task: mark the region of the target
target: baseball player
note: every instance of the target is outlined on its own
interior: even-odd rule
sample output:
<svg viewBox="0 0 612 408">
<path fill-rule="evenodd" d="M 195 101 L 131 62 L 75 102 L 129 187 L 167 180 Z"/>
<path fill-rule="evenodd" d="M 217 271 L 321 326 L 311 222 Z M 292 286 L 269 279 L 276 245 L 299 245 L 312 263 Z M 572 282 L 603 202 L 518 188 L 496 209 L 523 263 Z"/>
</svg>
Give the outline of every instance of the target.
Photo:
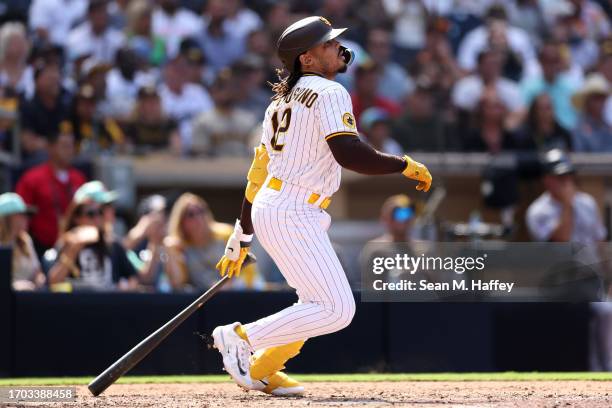
<svg viewBox="0 0 612 408">
<path fill-rule="evenodd" d="M 342 167 L 364 174 L 370 175 L 399 173 L 418 182 L 416 190 L 429 191 L 432 179 L 426 167 L 407 156 L 402 157 L 380 153 L 359 140 L 349 94 L 342 85 L 334 81 L 336 74 L 345 72 L 354 57 L 352 52 L 335 39 L 347 29 L 334 29 L 326 18 L 315 16 L 302 19 L 288 27 L 279 38 L 277 45 L 278 54 L 289 75 L 284 77 L 279 71 L 279 82 L 272 85 L 274 96 L 265 114 L 261 145 L 255 149 L 255 156 L 247 177 L 248 182 L 240 218 L 217 266 L 221 275 L 237 276 L 246 257 L 255 231 L 262 246 L 270 255 L 291 287 L 295 289 L 299 299 L 297 303 L 277 313 L 248 324 L 235 323 L 215 328 L 213 332 L 214 345 L 222 355 L 224 367 L 237 384 L 246 389 L 258 390 L 275 395 L 294 395 L 303 393 L 304 387 L 281 371 L 286 361 L 298 354 L 306 339 L 338 331 L 350 324 L 355 312 L 355 302 L 347 279 L 327 234 L 331 219 L 326 210 L 339 187 Z"/>
</svg>

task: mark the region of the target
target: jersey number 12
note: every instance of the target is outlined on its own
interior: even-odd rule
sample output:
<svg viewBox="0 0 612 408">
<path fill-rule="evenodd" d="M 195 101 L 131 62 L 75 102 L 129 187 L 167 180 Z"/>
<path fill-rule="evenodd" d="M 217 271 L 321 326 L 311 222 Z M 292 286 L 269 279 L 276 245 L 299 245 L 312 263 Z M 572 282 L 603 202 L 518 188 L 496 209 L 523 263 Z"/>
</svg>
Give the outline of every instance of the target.
<svg viewBox="0 0 612 408">
<path fill-rule="evenodd" d="M 274 150 L 281 152 L 284 146 L 284 143 L 281 143 L 286 133 L 289 128 L 291 119 L 291 108 L 286 108 L 281 115 L 280 124 L 278 118 L 278 111 L 275 111 L 272 116 L 271 119 L 273 131 L 273 136 L 271 140 L 271 145 Z"/>
</svg>

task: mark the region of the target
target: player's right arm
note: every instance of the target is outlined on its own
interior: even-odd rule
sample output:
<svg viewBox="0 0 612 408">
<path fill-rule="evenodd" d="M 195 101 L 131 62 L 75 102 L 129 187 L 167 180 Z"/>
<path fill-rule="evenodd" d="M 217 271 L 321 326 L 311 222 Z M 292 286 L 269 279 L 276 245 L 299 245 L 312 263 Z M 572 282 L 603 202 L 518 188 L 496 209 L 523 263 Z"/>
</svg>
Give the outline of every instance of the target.
<svg viewBox="0 0 612 408">
<path fill-rule="evenodd" d="M 343 87 L 339 86 L 319 95 L 317 102 L 317 111 L 321 127 L 328 145 L 335 159 L 340 166 L 362 174 L 373 175 L 379 175 L 401 173 L 408 178 L 418 181 L 417 190 L 421 190 L 426 192 L 430 189 L 432 178 L 426 166 L 414 160 L 407 155 L 401 157 L 380 152 L 360 140 L 358 136 L 356 124 L 352 111 L 352 103 L 347 91 Z"/>
</svg>

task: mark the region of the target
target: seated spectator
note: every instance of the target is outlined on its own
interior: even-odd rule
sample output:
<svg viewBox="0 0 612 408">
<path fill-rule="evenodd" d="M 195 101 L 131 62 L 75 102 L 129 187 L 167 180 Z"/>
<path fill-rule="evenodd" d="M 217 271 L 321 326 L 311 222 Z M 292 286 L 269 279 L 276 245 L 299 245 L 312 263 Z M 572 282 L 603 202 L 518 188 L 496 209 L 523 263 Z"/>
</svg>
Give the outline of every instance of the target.
<svg viewBox="0 0 612 408">
<path fill-rule="evenodd" d="M 208 92 L 200 85 L 188 82 L 188 72 L 185 60 L 177 57 L 168 62 L 164 70 L 164 81 L 158 89 L 158 93 L 160 97 L 163 110 L 166 115 L 176 121 L 179 125 L 179 131 L 181 139 L 182 148 L 186 151 L 190 148 L 192 140 L 192 122 L 195 116 L 212 109 L 214 104 Z"/>
<path fill-rule="evenodd" d="M 485 24 L 473 30 L 466 35 L 459 46 L 457 58 L 460 67 L 469 72 L 475 70 L 480 55 L 485 49 L 506 50 L 502 54 L 502 67 L 508 60 L 508 55 L 516 63 L 521 65 L 521 73 L 514 80 L 529 76 L 538 71 L 538 65 L 533 46 L 527 33 L 523 30 L 508 24 L 506 12 L 502 5 L 494 5 L 488 10 L 485 20 Z"/>
<path fill-rule="evenodd" d="M 105 151 L 118 150 L 125 144 L 125 137 L 122 130 L 114 119 L 110 117 L 100 117 L 100 115 L 96 115 L 96 97 L 94 89 L 92 85 L 86 83 L 80 87 L 74 99 L 72 110 L 71 124 L 70 131 L 74 133 L 79 152 L 83 156 L 90 156 Z"/>
<path fill-rule="evenodd" d="M 193 128 L 192 153 L 221 156 L 247 156 L 251 154 L 252 146 L 248 143 L 250 133 L 258 123 L 257 118 L 251 113 L 236 106 L 235 98 L 237 82 L 229 69 L 220 72 L 210 90 L 215 104 L 214 108 L 197 116 L 194 121 Z"/>
<path fill-rule="evenodd" d="M 415 50 L 421 49 L 424 45 L 427 19 L 427 10 L 421 1 L 398 2 L 388 1 L 382 1 L 381 15 L 383 12 L 394 22 L 393 26 L 393 43 L 398 47 L 399 62 L 404 63 L 409 60 Z M 349 27 L 352 25 L 343 25 L 343 27 Z M 344 4 L 349 5 L 346 1 Z M 335 23 L 337 21 L 331 20 Z"/>
<path fill-rule="evenodd" d="M 250 112 L 260 121 L 263 120 L 266 108 L 270 102 L 272 94 L 269 88 L 266 84 L 266 68 L 264 60 L 259 55 L 249 54 L 233 65 L 232 69 L 233 75 L 237 80 L 236 100 L 237 106 Z"/>
<path fill-rule="evenodd" d="M 226 238 L 231 234 L 231 225 L 216 223 L 205 201 L 199 197 L 189 193 L 184 193 L 175 203 L 170 214 L 168 226 L 168 236 L 164 242 L 168 250 L 168 261 L 166 265 L 166 272 L 173 290 L 205 290 L 212 286 L 219 278 L 216 264 L 224 252 Z M 255 269 L 255 264 L 243 269 L 238 279 L 232 279 L 232 287 L 260 288 L 264 285 Z"/>
<path fill-rule="evenodd" d="M 33 31 L 36 38 L 60 46 L 64 47 L 70 31 L 75 24 L 81 21 L 86 14 L 89 0 L 33 0 L 29 10 L 29 27 Z"/>
<path fill-rule="evenodd" d="M 138 289 L 137 273 L 127 257 L 126 251 L 119 242 L 113 240 L 105 231 L 102 206 L 85 195 L 81 195 L 81 202 L 73 200 L 66 214 L 60 237 L 57 245 L 55 262 L 48 273 L 51 290 L 84 290 L 99 291 L 120 290 L 125 291 Z M 64 287 L 63 283 L 68 283 L 68 288 Z M 46 255 L 47 259 L 52 257 Z"/>
<path fill-rule="evenodd" d="M 353 107 L 353 112 L 358 123 L 361 113 L 366 109 L 372 107 L 377 107 L 386 111 L 390 116 L 395 117 L 400 113 L 400 106 L 394 102 L 379 95 L 378 92 L 380 76 L 380 71 L 378 65 L 371 61 L 362 64 L 358 66 L 355 72 L 355 79 L 354 90 L 351 94 L 351 98 Z"/>
<path fill-rule="evenodd" d="M 244 39 L 252 32 L 262 27 L 263 23 L 261 19 L 257 13 L 249 8 L 245 7 L 243 0 L 225 0 L 225 5 L 227 8 L 227 16 L 224 23 L 225 29 L 243 39 Z"/>
<path fill-rule="evenodd" d="M 44 153 L 48 138 L 56 136 L 59 131 L 59 124 L 69 117 L 70 95 L 60 86 L 61 76 L 60 66 L 55 63 L 38 60 L 34 65 L 35 92 L 32 98 L 21 97 L 19 111 L 19 119 L 21 126 L 21 145 L 25 156 L 36 163 L 44 159 Z"/>
<path fill-rule="evenodd" d="M 75 147 L 74 136 L 70 133 L 58 133 L 49 139 L 48 150 L 48 161 L 29 170 L 17 182 L 16 191 L 24 200 L 27 204 L 35 206 L 38 211 L 31 219 L 30 230 L 35 246 L 39 255 L 54 245 L 58 238 L 59 224 L 66 211 L 75 191 L 86 181 L 84 175 L 78 170 L 72 166 L 72 161 L 75 155 Z"/>
<path fill-rule="evenodd" d="M 573 101 L 576 108 L 580 114 L 578 124 L 574 133 L 574 137 L 573 142 L 575 151 L 580 152 L 612 152 L 612 127 L 606 123 L 604 116 L 604 108 L 606 100 L 610 94 L 610 85 L 603 75 L 596 73 L 589 75 L 586 79 L 582 89 L 574 96 Z"/>
<path fill-rule="evenodd" d="M 582 70 L 587 71 L 596 63 L 599 51 L 597 43 L 594 38 L 589 37 L 588 33 L 582 25 L 579 18 L 576 17 L 574 7 L 570 5 L 569 9 L 558 14 L 550 28 L 552 38 L 557 42 L 568 45 L 572 61 L 574 61 Z"/>
<path fill-rule="evenodd" d="M 121 32 L 111 27 L 109 23 L 108 7 L 108 0 L 90 0 L 87 10 L 87 20 L 72 30 L 68 36 L 66 43 L 69 58 L 73 60 L 82 57 L 91 57 L 100 62 L 111 63 L 114 61 L 116 51 L 122 46 L 125 39 Z"/>
<path fill-rule="evenodd" d="M 448 150 L 455 150 L 459 149 L 460 144 L 457 140 L 452 146 L 446 139 L 447 123 L 443 116 L 437 109 L 435 103 L 435 91 L 434 84 L 423 81 L 418 83 L 417 87 L 413 93 L 407 97 L 406 106 L 405 111 L 395 120 L 393 133 L 396 139 L 401 145 L 404 151 L 425 151 L 432 152 Z"/>
<path fill-rule="evenodd" d="M 210 0 L 205 4 L 204 15 L 205 22 L 203 32 L 200 34 L 201 42 L 206 59 L 210 64 L 212 71 L 216 74 L 222 69 L 228 67 L 244 55 L 246 46 L 246 37 L 239 32 L 231 31 L 227 24 L 226 26 L 229 10 L 224 0 Z"/>
<path fill-rule="evenodd" d="M 28 215 L 33 214 L 35 209 L 27 206 L 18 194 L 8 192 L 0 195 L 0 245 L 4 246 L 8 246 L 12 248 L 12 286 L 14 290 L 33 290 L 42 287 L 45 282 L 45 277 L 42 271 L 40 263 L 33 245 L 32 240 L 27 232 L 28 226 Z"/>
<path fill-rule="evenodd" d="M 84 184 L 74 193 L 74 201 L 83 202 L 90 200 L 100 204 L 103 213 L 102 215 L 104 223 L 104 230 L 107 235 L 114 240 L 117 237 L 123 236 L 122 231 L 117 231 L 116 225 L 117 221 L 115 210 L 113 204 L 117 198 L 117 192 L 108 190 L 101 181 L 95 180 Z"/>
<path fill-rule="evenodd" d="M 362 133 L 360 135 L 363 141 L 369 144 L 377 150 L 388 154 L 401 155 L 405 154 L 402 148 L 392 137 L 392 130 L 390 118 L 387 112 L 379 108 L 374 107 L 363 110 L 360 120 L 360 126 L 359 128 Z"/>
<path fill-rule="evenodd" d="M 571 98 L 576 90 L 576 86 L 562 71 L 562 60 L 561 45 L 555 42 L 548 42 L 543 45 L 539 52 L 539 59 L 542 70 L 542 75 L 534 76 L 523 81 L 522 86 L 522 90 L 526 105 L 531 105 L 535 97 L 544 92 L 548 94 L 553 104 L 556 119 L 565 129 L 570 130 L 574 128 L 577 122 L 577 115 L 571 103 Z"/>
<path fill-rule="evenodd" d="M 214 78 L 212 72 L 206 65 L 206 59 L 199 43 L 193 38 L 186 38 L 181 41 L 179 51 L 179 56 L 184 60 L 185 64 L 186 74 L 188 82 L 199 85 L 210 84 Z"/>
<path fill-rule="evenodd" d="M 4 100 L 8 98 L 15 98 L 26 91 L 27 87 L 32 85 L 29 84 L 30 79 L 27 74 L 27 67 L 28 55 L 30 51 L 30 44 L 24 26 L 20 23 L 14 23 L 10 22 L 2 25 L 0 29 L 0 97 Z"/>
<path fill-rule="evenodd" d="M 465 77 L 457 82 L 453 88 L 451 97 L 454 105 L 461 110 L 466 112 L 470 112 L 474 110 L 487 89 L 492 89 L 497 93 L 498 97 L 505 109 L 509 114 L 505 121 L 505 126 L 510 129 L 516 128 L 521 122 L 525 113 L 525 108 L 521 96 L 518 84 L 501 76 L 501 55 L 497 52 L 487 50 L 481 52 L 478 57 L 478 68 L 475 74 Z"/>
<path fill-rule="evenodd" d="M 183 38 L 197 36 L 202 32 L 203 27 L 202 19 L 190 10 L 180 6 L 180 0 L 159 0 L 153 12 L 152 21 L 153 34 L 163 39 L 166 45 L 166 53 L 170 56 L 176 56 L 178 52 L 180 42 Z"/>
<path fill-rule="evenodd" d="M 391 31 L 386 28 L 381 27 L 369 29 L 367 39 L 366 50 L 370 57 L 379 64 L 380 74 L 380 78 L 377 91 L 380 96 L 398 103 L 402 102 L 406 95 L 414 89 L 414 85 L 412 80 L 404 69 L 398 64 L 391 60 L 392 45 L 391 40 Z"/>
<path fill-rule="evenodd" d="M 561 149 L 567 151 L 572 150 L 572 134 L 559 124 L 554 114 L 553 103 L 550 96 L 546 93 L 542 93 L 533 99 L 525 126 L 521 129 L 518 141 L 522 149 L 536 149 L 540 151 L 547 151 L 553 149 Z"/>
<path fill-rule="evenodd" d="M 516 148 L 515 135 L 504 128 L 504 122 L 507 112 L 501 100 L 494 91 L 484 93 L 472 118 L 471 130 L 463 141 L 463 150 L 469 152 L 487 152 L 492 154 L 496 154 L 506 150 L 511 150 Z"/>
<path fill-rule="evenodd" d="M 166 116 L 163 111 L 160 97 L 155 87 L 146 86 L 139 89 L 134 108 L 125 126 L 125 132 L 126 136 L 136 153 L 142 153 L 151 150 L 164 150 L 170 148 L 170 151 L 180 155 L 181 149 L 181 141 L 176 121 Z"/>
<path fill-rule="evenodd" d="M 106 91 L 105 95 L 108 104 L 108 108 L 106 114 L 118 120 L 125 119 L 133 109 L 137 94 L 140 87 L 154 82 L 154 76 L 140 69 L 142 65 L 136 52 L 128 48 L 124 47 L 117 51 L 115 59 L 115 65 L 107 74 L 105 80 L 106 85 L 105 89 Z"/>
<path fill-rule="evenodd" d="M 127 15 L 127 25 L 126 29 L 127 45 L 138 54 L 139 58 L 153 66 L 157 67 L 163 64 L 166 58 L 166 49 L 164 39 L 152 31 L 152 23 L 153 5 L 147 0 L 133 0 L 128 4 Z"/>
</svg>

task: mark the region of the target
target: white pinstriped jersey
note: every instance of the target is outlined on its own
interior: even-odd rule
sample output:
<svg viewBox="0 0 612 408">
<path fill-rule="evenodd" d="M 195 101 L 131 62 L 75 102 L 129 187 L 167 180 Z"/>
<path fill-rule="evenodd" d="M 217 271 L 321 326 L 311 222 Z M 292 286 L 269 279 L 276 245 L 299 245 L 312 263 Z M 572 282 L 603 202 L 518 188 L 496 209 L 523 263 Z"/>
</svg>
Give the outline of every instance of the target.
<svg viewBox="0 0 612 408">
<path fill-rule="evenodd" d="M 346 89 L 338 83 L 314 74 L 303 74 L 287 97 L 274 101 L 267 108 L 263 124 L 262 142 L 265 146 L 269 156 L 268 173 L 284 182 L 297 185 L 324 196 L 330 196 L 339 189 L 341 176 L 341 168 L 332 155 L 326 140 L 333 137 L 353 137 L 357 135 L 356 125 L 352 110 L 352 102 Z"/>
</svg>

